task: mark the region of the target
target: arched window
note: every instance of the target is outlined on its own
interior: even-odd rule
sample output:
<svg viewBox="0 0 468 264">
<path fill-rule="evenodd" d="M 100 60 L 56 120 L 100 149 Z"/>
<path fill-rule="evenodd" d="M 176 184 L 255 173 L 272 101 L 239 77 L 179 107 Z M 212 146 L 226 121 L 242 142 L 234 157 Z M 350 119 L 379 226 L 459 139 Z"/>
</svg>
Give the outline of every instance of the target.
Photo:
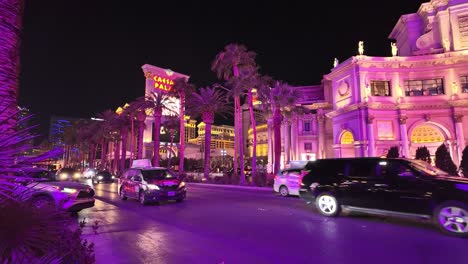
<svg viewBox="0 0 468 264">
<path fill-rule="evenodd" d="M 445 139 L 444 135 L 443 135 L 439 129 L 433 126 L 427 125 L 422 125 L 417 127 L 412 131 L 411 138 L 411 142 L 418 143 L 430 143 L 443 142 Z"/>
<path fill-rule="evenodd" d="M 354 140 L 354 138 L 353 134 L 349 131 L 345 131 L 341 136 L 341 144 L 353 144 Z"/>
</svg>

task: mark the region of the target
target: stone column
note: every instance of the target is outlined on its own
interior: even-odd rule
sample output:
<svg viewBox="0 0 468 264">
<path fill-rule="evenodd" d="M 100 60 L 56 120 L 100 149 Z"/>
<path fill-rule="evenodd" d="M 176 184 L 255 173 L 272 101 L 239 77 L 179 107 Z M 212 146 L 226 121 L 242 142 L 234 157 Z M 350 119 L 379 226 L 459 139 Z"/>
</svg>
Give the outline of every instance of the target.
<svg viewBox="0 0 468 264">
<path fill-rule="evenodd" d="M 372 157 L 375 156 L 375 146 L 374 129 L 373 124 L 374 116 L 368 116 L 367 119 L 367 134 L 368 148 L 367 155 L 368 157 Z"/>
<path fill-rule="evenodd" d="M 411 158 L 410 155 L 409 150 L 408 133 L 406 123 L 407 118 L 406 115 L 400 115 L 399 117 L 400 129 L 400 133 L 402 148 L 402 156 L 403 156 L 407 158 Z"/>
<path fill-rule="evenodd" d="M 465 147 L 465 142 L 463 134 L 464 133 L 463 128 L 463 122 L 462 124 L 463 119 L 463 115 L 455 115 L 454 118 L 457 143 L 456 145 L 457 149 L 458 160 L 458 164 L 460 164 L 462 157 L 462 153 Z"/>
<path fill-rule="evenodd" d="M 268 156 L 267 171 L 268 173 L 272 173 L 273 171 L 274 154 L 273 149 L 273 121 L 270 117 L 267 121 L 267 158 Z"/>
<path fill-rule="evenodd" d="M 300 159 L 298 157 L 297 143 L 298 129 L 298 119 L 296 116 L 292 119 L 291 130 L 291 158 L 292 160 L 296 160 Z"/>
<path fill-rule="evenodd" d="M 318 150 L 317 157 L 318 159 L 322 158 L 326 158 L 325 151 L 325 116 L 322 114 L 317 116 L 318 126 Z"/>
</svg>

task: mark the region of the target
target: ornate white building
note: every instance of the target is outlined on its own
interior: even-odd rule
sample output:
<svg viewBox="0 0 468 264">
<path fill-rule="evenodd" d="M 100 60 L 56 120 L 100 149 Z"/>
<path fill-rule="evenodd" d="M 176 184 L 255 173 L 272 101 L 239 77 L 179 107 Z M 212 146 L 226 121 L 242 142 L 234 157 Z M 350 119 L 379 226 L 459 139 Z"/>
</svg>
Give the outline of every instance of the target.
<svg viewBox="0 0 468 264">
<path fill-rule="evenodd" d="M 421 5 L 417 13 L 402 15 L 389 36 L 390 39 L 396 40 L 396 47 L 388 43 L 393 55 L 389 57 L 371 57 L 364 54 L 354 56 L 336 65 L 328 74 L 324 75 L 322 84 L 317 86 L 297 87 L 305 93 L 301 104 L 314 111 L 310 114 L 296 117 L 284 122 L 282 133 L 282 163 L 286 164 L 291 160 L 331 157 L 383 156 L 391 146 L 399 146 L 401 156 L 414 157 L 416 149 L 425 145 L 433 156 L 437 147 L 443 143 L 447 145 L 455 163 L 459 164 L 468 136 L 468 46 L 468 0 L 434 0 Z M 269 137 L 269 164 L 272 164 L 272 137 Z"/>
</svg>

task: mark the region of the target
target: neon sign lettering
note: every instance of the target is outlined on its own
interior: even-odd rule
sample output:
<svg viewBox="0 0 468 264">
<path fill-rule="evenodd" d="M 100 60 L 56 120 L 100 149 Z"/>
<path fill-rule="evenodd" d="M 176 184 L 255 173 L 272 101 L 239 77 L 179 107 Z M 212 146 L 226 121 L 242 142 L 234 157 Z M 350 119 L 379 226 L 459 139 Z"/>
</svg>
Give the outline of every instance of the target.
<svg viewBox="0 0 468 264">
<path fill-rule="evenodd" d="M 162 77 L 155 75 L 153 76 L 154 84 L 154 88 L 159 90 L 170 91 L 174 83 L 173 80 L 172 80 Z"/>
</svg>

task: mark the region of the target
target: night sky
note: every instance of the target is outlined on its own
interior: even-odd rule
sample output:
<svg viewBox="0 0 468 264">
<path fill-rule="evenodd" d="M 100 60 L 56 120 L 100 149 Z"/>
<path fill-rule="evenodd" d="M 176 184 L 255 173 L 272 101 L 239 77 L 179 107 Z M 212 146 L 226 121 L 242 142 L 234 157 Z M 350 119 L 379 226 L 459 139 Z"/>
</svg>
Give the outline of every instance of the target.
<svg viewBox="0 0 468 264">
<path fill-rule="evenodd" d="M 366 56 L 390 56 L 390 41 L 388 36 L 401 15 L 416 12 L 423 1 L 403 0 L 381 1 L 372 0 L 366 1 L 274 1 L 142 1 L 86 0 L 74 1 L 52 0 L 26 0 L 24 17 L 19 90 L 19 105 L 29 108 L 36 116 L 36 121 L 46 134 L 51 115 L 89 118 L 107 109 L 113 109 L 144 95 L 145 80 L 140 66 L 147 63 L 191 76 L 190 81 L 199 87 L 219 82 L 210 70 L 211 63 L 215 57 L 229 43 L 244 44 L 249 50 L 256 51 L 261 73 L 294 85 L 319 85 L 323 75 L 329 73 L 335 57 L 341 62 L 356 54 L 358 40 L 364 40 Z M 232 124 L 231 120 L 225 120 L 225 124 Z"/>
</svg>

